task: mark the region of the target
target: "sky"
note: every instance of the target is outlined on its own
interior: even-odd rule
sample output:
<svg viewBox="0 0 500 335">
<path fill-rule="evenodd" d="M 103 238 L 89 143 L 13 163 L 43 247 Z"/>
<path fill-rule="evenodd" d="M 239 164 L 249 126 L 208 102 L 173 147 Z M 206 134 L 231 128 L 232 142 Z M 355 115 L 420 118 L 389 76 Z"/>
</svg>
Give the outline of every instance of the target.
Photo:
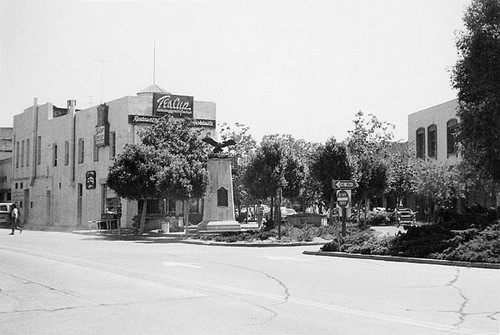
<svg viewBox="0 0 500 335">
<path fill-rule="evenodd" d="M 136 93 L 154 83 L 174 94 L 194 96 L 194 100 L 216 102 L 217 123 L 242 123 L 250 127 L 251 134 L 259 143 L 263 135 L 291 134 L 294 138 L 323 143 L 330 138 L 345 139 L 358 111 L 376 116 L 380 120 L 394 124 L 394 140 L 406 140 L 408 114 L 454 99 L 457 93 L 451 88 L 450 71 L 457 60 L 456 33 L 463 29 L 463 14 L 471 0 L 245 0 L 184 0 L 142 1 L 0 0 L 0 127 L 12 127 L 13 117 L 32 105 L 35 97 L 40 105 L 49 102 L 64 108 L 67 100 L 75 99 L 79 110 Z"/>
</svg>

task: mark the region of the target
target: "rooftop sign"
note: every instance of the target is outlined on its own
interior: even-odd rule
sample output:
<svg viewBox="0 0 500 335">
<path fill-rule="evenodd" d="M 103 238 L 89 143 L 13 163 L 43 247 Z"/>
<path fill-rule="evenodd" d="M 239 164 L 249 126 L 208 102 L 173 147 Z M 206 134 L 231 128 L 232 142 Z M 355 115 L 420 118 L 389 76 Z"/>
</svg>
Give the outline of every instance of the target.
<svg viewBox="0 0 500 335">
<path fill-rule="evenodd" d="M 175 117 L 182 118 L 193 118 L 194 102 L 194 98 L 191 96 L 187 96 L 175 95 L 167 93 L 153 93 L 153 115 L 158 116 L 163 116 L 167 114 L 171 114 Z"/>
</svg>

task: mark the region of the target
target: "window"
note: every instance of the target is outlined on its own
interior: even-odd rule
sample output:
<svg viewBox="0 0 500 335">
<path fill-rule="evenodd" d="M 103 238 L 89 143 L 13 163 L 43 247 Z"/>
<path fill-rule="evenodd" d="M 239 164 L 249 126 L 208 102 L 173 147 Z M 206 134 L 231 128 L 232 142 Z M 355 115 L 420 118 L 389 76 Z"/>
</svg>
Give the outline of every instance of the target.
<svg viewBox="0 0 500 335">
<path fill-rule="evenodd" d="M 79 139 L 78 140 L 78 163 L 80 164 L 84 162 L 84 140 L 85 139 L 81 138 Z"/>
<path fill-rule="evenodd" d="M 26 166 L 28 167 L 30 163 L 30 141 L 28 138 L 26 141 Z"/>
<path fill-rule="evenodd" d="M 19 141 L 17 141 L 16 144 L 15 154 L 16 156 L 16 168 L 19 168 L 19 166 L 20 156 L 19 158 L 20 150 L 19 152 L 20 146 Z"/>
<path fill-rule="evenodd" d="M 428 157 L 433 158 L 437 158 L 437 129 L 436 125 L 432 125 L 427 128 L 428 135 L 427 133 L 428 141 Z"/>
<path fill-rule="evenodd" d="M 416 132 L 416 152 L 417 158 L 425 159 L 425 129 L 423 128 L 419 128 Z"/>
<path fill-rule="evenodd" d="M 58 147 L 57 149 L 57 144 L 53 144 L 53 166 L 56 167 L 57 165 L 58 155 L 57 157 L 58 151 L 57 153 Z"/>
<path fill-rule="evenodd" d="M 24 167 L 24 163 L 25 147 L 25 142 L 23 139 L 21 142 L 21 167 Z"/>
<path fill-rule="evenodd" d="M 165 213 L 168 215 L 175 215 L 176 206 L 176 202 L 175 199 L 169 198 L 170 199 L 166 199 L 165 204 Z"/>
<path fill-rule="evenodd" d="M 457 126 L 457 121 L 456 119 L 452 119 L 447 122 L 447 154 L 448 156 L 457 154 L 456 136 Z"/>
<path fill-rule="evenodd" d="M 116 132 L 110 132 L 110 139 L 109 137 L 110 143 L 110 150 L 109 148 L 110 159 L 112 159 L 115 157 L 116 153 Z"/>
<path fill-rule="evenodd" d="M 93 160 L 94 162 L 98 162 L 99 160 L 99 148 L 96 143 L 96 136 L 94 135 L 93 152 Z"/>
<path fill-rule="evenodd" d="M 161 213 L 160 200 L 161 199 L 148 199 L 147 204 L 147 213 L 153 214 L 154 213 Z"/>
<path fill-rule="evenodd" d="M 41 163 L 41 144 L 42 140 L 41 136 L 38 136 L 37 143 L 37 165 L 40 165 Z"/>
<path fill-rule="evenodd" d="M 64 165 L 69 165 L 69 141 L 65 141 L 64 158 Z"/>
</svg>

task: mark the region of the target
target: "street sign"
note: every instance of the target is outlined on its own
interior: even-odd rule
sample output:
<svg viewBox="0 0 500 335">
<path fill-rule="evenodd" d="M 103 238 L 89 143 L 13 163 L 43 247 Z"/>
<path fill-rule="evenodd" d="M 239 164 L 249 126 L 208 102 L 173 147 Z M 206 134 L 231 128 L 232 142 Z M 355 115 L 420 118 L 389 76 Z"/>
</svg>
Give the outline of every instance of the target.
<svg viewBox="0 0 500 335">
<path fill-rule="evenodd" d="M 337 202 L 340 207 L 345 207 L 348 205 L 349 201 L 349 195 L 347 191 L 343 190 L 339 190 L 337 193 Z"/>
<path fill-rule="evenodd" d="M 333 188 L 336 189 L 350 189 L 354 188 L 358 186 L 356 182 L 353 180 L 333 180 Z"/>
</svg>

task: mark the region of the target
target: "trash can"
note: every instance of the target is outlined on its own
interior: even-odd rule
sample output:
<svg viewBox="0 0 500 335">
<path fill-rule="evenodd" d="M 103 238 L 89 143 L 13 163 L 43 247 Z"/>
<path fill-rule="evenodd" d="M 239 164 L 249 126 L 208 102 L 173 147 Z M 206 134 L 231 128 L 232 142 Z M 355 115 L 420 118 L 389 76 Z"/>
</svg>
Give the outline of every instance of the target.
<svg viewBox="0 0 500 335">
<path fill-rule="evenodd" d="M 169 222 L 166 222 L 162 223 L 162 232 L 165 233 L 169 233 L 170 231 L 170 224 Z"/>
</svg>

